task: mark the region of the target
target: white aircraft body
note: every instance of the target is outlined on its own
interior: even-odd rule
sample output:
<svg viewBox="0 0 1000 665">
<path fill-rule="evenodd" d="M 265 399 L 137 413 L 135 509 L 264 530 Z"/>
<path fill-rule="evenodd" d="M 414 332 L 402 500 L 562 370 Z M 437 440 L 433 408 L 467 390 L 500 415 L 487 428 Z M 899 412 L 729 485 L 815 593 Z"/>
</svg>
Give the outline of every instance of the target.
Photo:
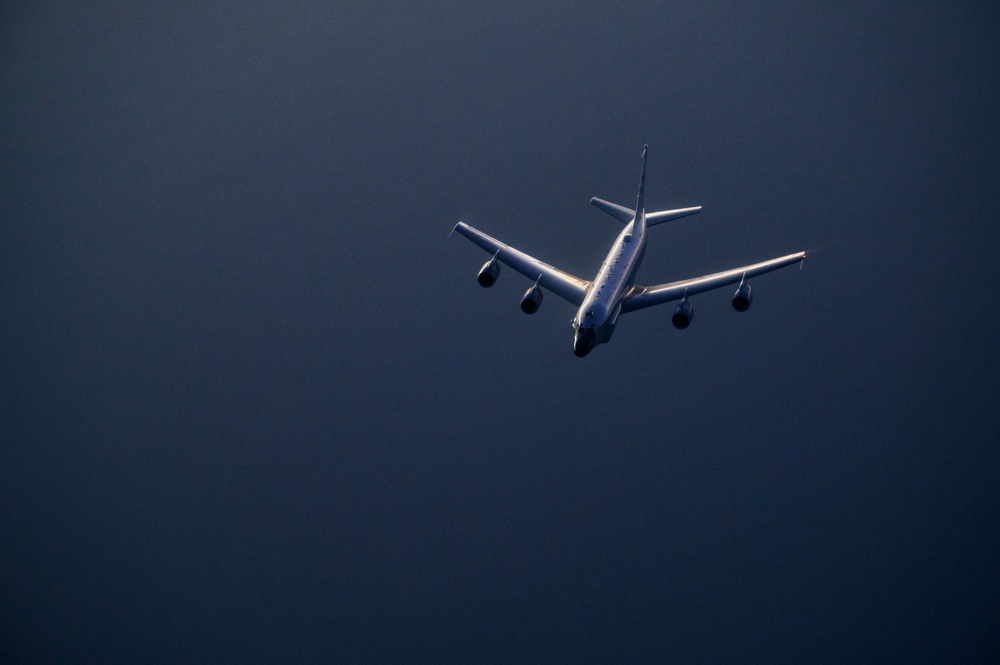
<svg viewBox="0 0 1000 665">
<path fill-rule="evenodd" d="M 576 356 L 583 357 L 599 344 L 609 341 L 622 314 L 664 303 L 681 300 L 672 317 L 672 324 L 680 329 L 688 327 L 694 315 L 689 296 L 737 283 L 738 287 L 732 299 L 732 306 L 738 311 L 746 311 L 753 300 L 748 278 L 804 261 L 805 251 L 704 276 L 647 287 L 635 284 L 635 277 L 644 255 L 648 227 L 697 213 L 701 206 L 647 213 L 644 207 L 644 190 L 648 144 L 642 152 L 642 166 L 636 206 L 632 209 L 596 198 L 591 199 L 592 204 L 623 222 L 625 226 L 615 241 L 592 282 L 578 278 L 532 257 L 462 222 L 458 223 L 454 229 L 491 254 L 492 258 L 480 269 L 477 280 L 481 286 L 490 287 L 496 282 L 502 262 L 535 282 L 521 299 L 521 309 L 528 314 L 536 312 L 542 303 L 543 287 L 579 308 L 571 323 L 575 331 L 573 348 Z"/>
</svg>

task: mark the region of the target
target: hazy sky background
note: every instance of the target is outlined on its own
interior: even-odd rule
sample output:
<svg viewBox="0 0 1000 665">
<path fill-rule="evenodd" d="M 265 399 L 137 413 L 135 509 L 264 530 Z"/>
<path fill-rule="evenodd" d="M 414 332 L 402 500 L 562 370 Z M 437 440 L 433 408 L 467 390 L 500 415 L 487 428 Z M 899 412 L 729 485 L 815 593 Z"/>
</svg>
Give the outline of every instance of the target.
<svg viewBox="0 0 1000 665">
<path fill-rule="evenodd" d="M 997 662 L 1000 658 L 1000 356 L 997 345 L 1000 237 L 1000 8 L 989 2 L 537 2 L 489 9 L 463 2 L 195 2 L 4 3 L 0 8 L 0 360 L 0 654 L 5 662 Z M 580 360 L 572 355 L 571 306 L 549 294 L 539 314 L 526 318 L 516 304 L 530 282 L 508 270 L 488 292 L 473 277 L 488 255 L 449 230 L 460 219 L 577 275 L 592 277 L 620 225 L 586 204 L 591 196 L 633 202 L 642 144 L 649 143 L 648 208 L 704 205 L 702 214 L 652 229 L 640 282 L 657 284 L 807 249 L 806 265 L 757 278 L 752 310 L 735 314 L 725 291 L 697 296 L 691 329 L 672 329 L 670 305 L 625 316 L 611 343 Z"/>
</svg>

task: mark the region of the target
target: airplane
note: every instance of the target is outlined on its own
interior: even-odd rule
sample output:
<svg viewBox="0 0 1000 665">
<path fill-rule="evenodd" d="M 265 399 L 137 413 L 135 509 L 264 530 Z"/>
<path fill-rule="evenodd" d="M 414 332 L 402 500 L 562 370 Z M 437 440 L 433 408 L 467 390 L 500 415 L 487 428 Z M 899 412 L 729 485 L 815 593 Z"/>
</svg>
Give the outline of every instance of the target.
<svg viewBox="0 0 1000 665">
<path fill-rule="evenodd" d="M 527 314 L 534 314 L 540 308 L 544 288 L 579 308 L 571 322 L 574 332 L 573 350 L 577 357 L 584 357 L 598 345 L 609 341 L 621 315 L 659 304 L 681 300 L 671 317 L 672 324 L 679 329 L 686 329 L 693 319 L 693 307 L 689 298 L 697 294 L 738 283 L 730 304 L 739 312 L 748 311 L 753 295 L 748 279 L 790 265 L 802 263 L 807 253 L 799 252 L 757 263 L 699 277 L 651 286 L 635 284 L 635 277 L 645 253 L 647 228 L 694 214 L 702 210 L 700 206 L 646 213 L 644 195 L 648 145 L 644 145 L 641 157 L 642 163 L 637 201 L 634 209 L 594 197 L 591 204 L 621 221 L 625 226 L 616 239 L 594 279 L 589 281 L 571 275 L 503 243 L 461 221 L 453 229 L 493 256 L 479 271 L 477 281 L 482 287 L 491 288 L 498 278 L 501 262 L 534 282 L 521 299 L 520 308 Z"/>
</svg>

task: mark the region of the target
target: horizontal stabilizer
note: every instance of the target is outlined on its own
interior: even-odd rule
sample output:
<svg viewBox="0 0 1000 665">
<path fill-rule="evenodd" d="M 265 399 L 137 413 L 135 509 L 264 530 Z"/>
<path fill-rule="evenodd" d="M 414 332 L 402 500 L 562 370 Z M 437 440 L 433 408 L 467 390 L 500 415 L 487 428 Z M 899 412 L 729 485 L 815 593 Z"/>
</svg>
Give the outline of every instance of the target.
<svg viewBox="0 0 1000 665">
<path fill-rule="evenodd" d="M 632 221 L 635 217 L 635 210 L 594 197 L 590 202 L 594 206 L 618 219 L 626 224 Z"/>
<path fill-rule="evenodd" d="M 701 206 L 646 213 L 645 218 L 647 227 L 695 214 L 701 211 Z M 629 223 L 636 217 L 633 209 L 594 197 L 591 200 L 591 204 L 618 219 L 625 224 Z"/>
<path fill-rule="evenodd" d="M 701 212 L 702 206 L 693 207 L 655 212 L 646 214 L 646 223 L 647 227 L 673 220 Z"/>
</svg>

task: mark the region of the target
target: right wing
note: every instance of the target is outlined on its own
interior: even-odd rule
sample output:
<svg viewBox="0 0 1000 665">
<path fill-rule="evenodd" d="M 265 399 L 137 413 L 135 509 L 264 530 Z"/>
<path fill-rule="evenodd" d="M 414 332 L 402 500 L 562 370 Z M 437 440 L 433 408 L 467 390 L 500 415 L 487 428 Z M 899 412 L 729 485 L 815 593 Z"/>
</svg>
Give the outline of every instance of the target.
<svg viewBox="0 0 1000 665">
<path fill-rule="evenodd" d="M 649 287 L 636 286 L 622 302 L 622 313 L 632 311 L 683 298 L 739 282 L 745 278 L 749 278 L 800 262 L 806 257 L 805 251 L 796 253 L 755 264 L 729 270 L 696 278 Z"/>
<path fill-rule="evenodd" d="M 588 281 L 580 279 L 551 266 L 501 242 L 460 221 L 454 229 L 487 252 L 496 256 L 498 260 L 531 280 L 538 280 L 538 284 L 558 296 L 577 306 L 581 305 L 592 283 Z"/>
</svg>

